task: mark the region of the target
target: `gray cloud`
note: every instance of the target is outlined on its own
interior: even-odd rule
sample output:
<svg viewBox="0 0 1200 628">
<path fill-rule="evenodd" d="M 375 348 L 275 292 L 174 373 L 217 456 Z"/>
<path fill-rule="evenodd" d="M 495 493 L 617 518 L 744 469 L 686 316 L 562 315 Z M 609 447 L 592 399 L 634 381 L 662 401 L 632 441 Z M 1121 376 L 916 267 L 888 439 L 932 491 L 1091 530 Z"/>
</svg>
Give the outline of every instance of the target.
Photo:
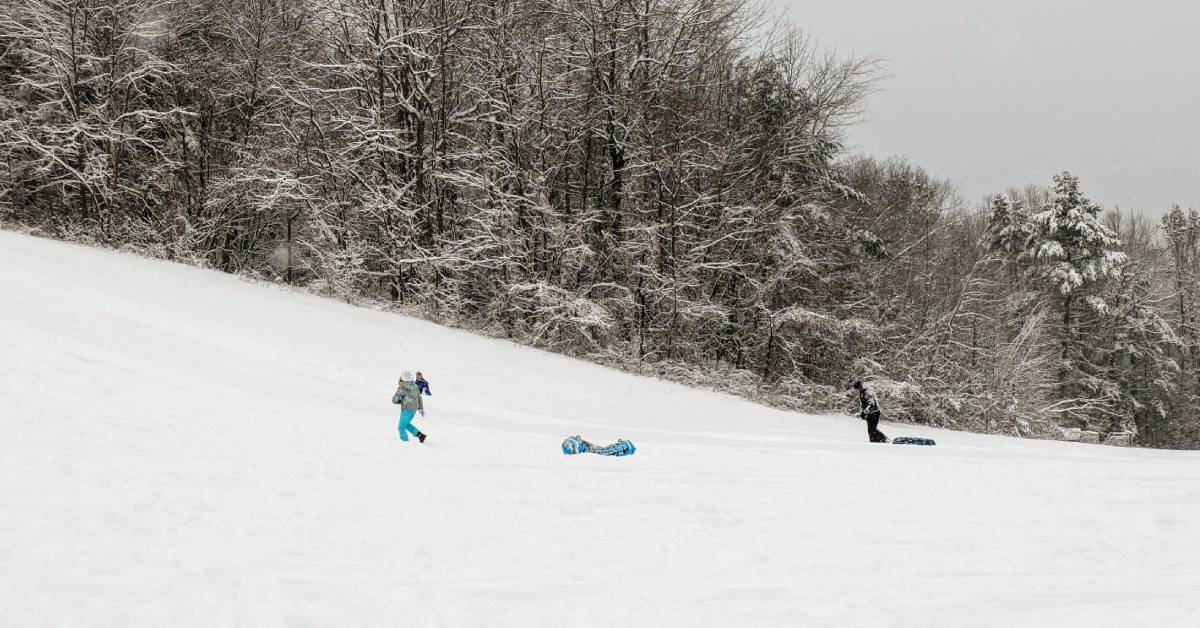
<svg viewBox="0 0 1200 628">
<path fill-rule="evenodd" d="M 823 45 L 847 54 L 885 56 L 890 76 L 869 103 L 868 119 L 851 131 L 850 142 L 870 155 L 906 155 L 936 174 L 955 181 L 970 201 L 1010 186 L 1048 182 L 1053 173 L 1067 168 L 1080 176 L 1088 194 L 1097 202 L 1158 213 L 1173 203 L 1200 208 L 1200 38 L 1195 31 L 1200 21 L 1200 2 L 1162 0 L 1145 2 L 1062 0 L 956 0 L 840 1 L 772 0 L 792 23 L 811 32 Z"/>
</svg>

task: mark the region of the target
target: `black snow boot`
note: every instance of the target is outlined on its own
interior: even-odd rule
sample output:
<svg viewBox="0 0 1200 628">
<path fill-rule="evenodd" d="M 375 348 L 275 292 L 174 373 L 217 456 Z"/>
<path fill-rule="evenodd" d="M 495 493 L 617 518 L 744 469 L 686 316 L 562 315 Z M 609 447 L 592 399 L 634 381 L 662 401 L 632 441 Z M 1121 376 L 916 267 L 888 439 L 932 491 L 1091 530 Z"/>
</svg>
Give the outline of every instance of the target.
<svg viewBox="0 0 1200 628">
<path fill-rule="evenodd" d="M 422 432 L 418 432 L 417 437 L 419 441 L 419 442 L 423 443 L 426 439 L 426 435 Z"/>
</svg>

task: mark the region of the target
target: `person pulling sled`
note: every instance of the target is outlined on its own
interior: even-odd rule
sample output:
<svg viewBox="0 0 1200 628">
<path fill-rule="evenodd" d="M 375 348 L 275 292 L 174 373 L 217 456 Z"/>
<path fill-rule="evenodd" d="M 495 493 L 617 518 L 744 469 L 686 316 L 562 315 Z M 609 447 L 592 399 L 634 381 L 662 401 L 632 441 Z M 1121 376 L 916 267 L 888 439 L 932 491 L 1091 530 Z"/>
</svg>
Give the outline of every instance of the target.
<svg viewBox="0 0 1200 628">
<path fill-rule="evenodd" d="M 875 443 L 889 443 L 888 439 L 877 427 L 880 420 L 881 414 L 876 397 L 862 381 L 855 381 L 850 388 L 857 390 L 860 407 L 859 417 L 867 422 L 867 430 L 870 442 Z"/>
<path fill-rule="evenodd" d="M 422 444 L 426 439 L 426 435 L 413 425 L 412 421 L 418 412 L 424 417 L 425 413 L 420 388 L 414 380 L 412 373 L 405 370 L 400 376 L 397 389 L 392 398 L 393 403 L 401 406 L 401 414 L 398 428 L 400 440 L 407 442 L 409 433 L 413 434 Z"/>
</svg>

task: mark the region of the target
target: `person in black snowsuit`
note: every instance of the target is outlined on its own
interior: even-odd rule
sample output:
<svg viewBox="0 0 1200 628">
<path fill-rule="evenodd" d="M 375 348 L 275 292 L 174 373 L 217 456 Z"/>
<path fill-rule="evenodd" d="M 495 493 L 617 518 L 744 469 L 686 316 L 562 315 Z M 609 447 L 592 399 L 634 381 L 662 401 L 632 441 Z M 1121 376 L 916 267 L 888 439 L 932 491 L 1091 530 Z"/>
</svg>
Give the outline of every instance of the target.
<svg viewBox="0 0 1200 628">
<path fill-rule="evenodd" d="M 857 391 L 860 404 L 860 418 L 867 422 L 867 429 L 870 442 L 877 443 L 888 443 L 888 438 L 876 428 L 882 416 L 875 396 L 862 381 L 855 381 L 851 387 Z"/>
</svg>

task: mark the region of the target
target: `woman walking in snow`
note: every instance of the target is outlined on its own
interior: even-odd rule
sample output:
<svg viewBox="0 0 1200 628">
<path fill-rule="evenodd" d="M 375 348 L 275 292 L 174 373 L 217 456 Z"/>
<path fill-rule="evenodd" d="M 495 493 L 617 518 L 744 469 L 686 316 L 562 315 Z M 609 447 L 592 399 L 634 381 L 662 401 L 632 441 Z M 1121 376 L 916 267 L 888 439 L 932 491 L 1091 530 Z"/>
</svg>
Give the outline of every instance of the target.
<svg viewBox="0 0 1200 628">
<path fill-rule="evenodd" d="M 413 434 L 422 444 L 426 439 L 426 435 L 414 426 L 412 422 L 417 412 L 425 416 L 420 390 L 413 377 L 412 372 L 404 371 L 400 377 L 397 389 L 393 397 L 393 403 L 401 406 L 401 414 L 398 428 L 400 440 L 407 442 L 409 433 Z"/>
</svg>

